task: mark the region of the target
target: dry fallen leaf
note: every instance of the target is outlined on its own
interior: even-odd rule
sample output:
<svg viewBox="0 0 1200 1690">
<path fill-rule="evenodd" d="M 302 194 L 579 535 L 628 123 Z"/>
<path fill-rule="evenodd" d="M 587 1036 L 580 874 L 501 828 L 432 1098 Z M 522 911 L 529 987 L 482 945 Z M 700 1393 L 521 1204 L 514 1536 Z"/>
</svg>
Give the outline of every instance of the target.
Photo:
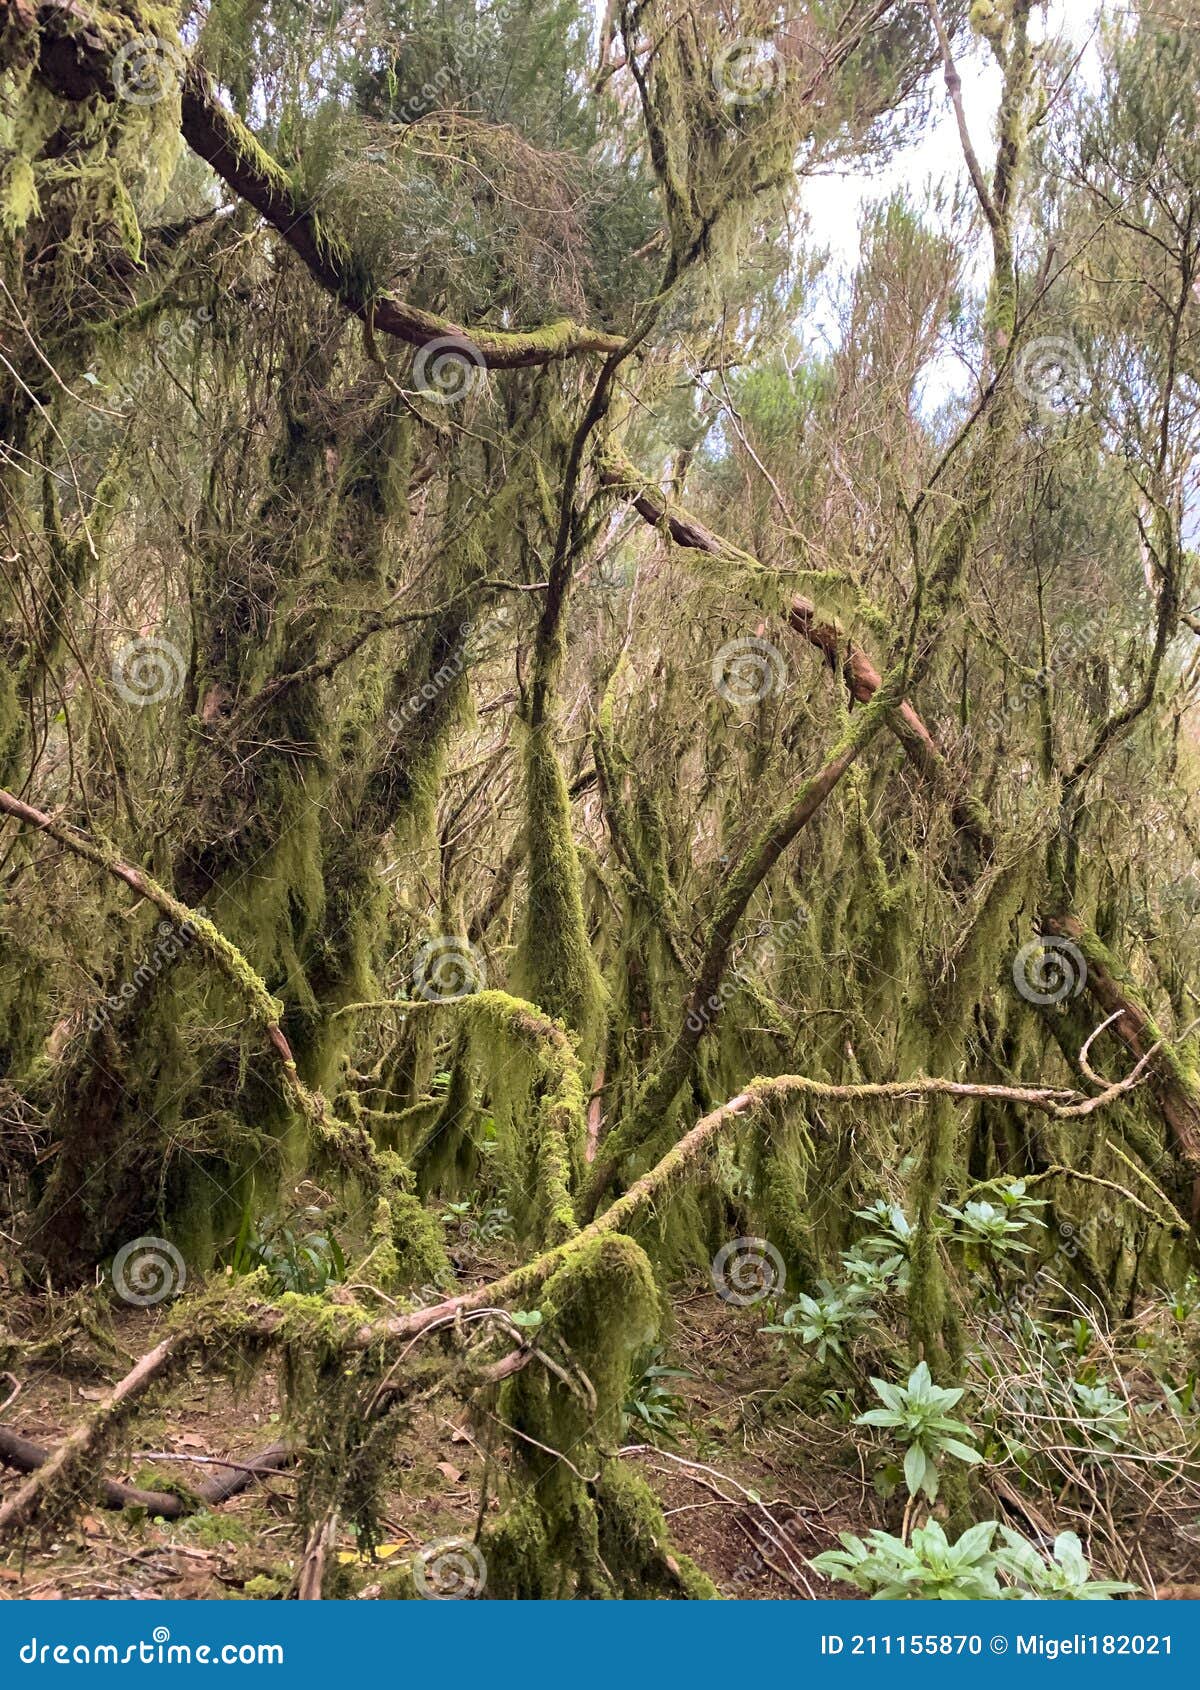
<svg viewBox="0 0 1200 1690">
<path fill-rule="evenodd" d="M 375 1546 L 374 1559 L 385 1560 L 410 1549 L 411 1544 L 394 1541 L 379 1544 Z M 337 1559 L 340 1565 L 347 1565 L 370 1562 L 371 1556 L 365 1552 L 353 1550 L 338 1551 Z"/>
<path fill-rule="evenodd" d="M 463 1478 L 463 1472 L 446 1460 L 436 1464 L 437 1468 L 451 1484 L 458 1484 Z"/>
</svg>

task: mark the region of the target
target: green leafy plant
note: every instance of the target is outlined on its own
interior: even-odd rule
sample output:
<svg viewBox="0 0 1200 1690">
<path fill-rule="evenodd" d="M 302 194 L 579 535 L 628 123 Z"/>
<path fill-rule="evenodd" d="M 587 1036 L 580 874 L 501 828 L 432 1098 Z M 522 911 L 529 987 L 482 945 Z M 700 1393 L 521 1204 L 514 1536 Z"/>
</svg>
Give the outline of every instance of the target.
<svg viewBox="0 0 1200 1690">
<path fill-rule="evenodd" d="M 856 1217 L 870 1223 L 875 1230 L 862 1241 L 861 1250 L 870 1255 L 887 1257 L 897 1252 L 907 1259 L 913 1240 L 914 1230 L 902 1208 L 883 1199 L 878 1199 L 870 1207 L 854 1211 Z"/>
<path fill-rule="evenodd" d="M 825 1577 L 847 1583 L 875 1599 L 946 1600 L 1003 1599 L 1105 1600 L 1137 1589 L 1120 1581 L 1092 1580 L 1078 1537 L 1070 1531 L 1059 1535 L 1048 1558 L 1019 1533 L 992 1520 L 971 1526 L 951 1545 L 939 1521 L 914 1528 L 909 1543 L 882 1530 L 873 1531 L 865 1541 L 849 1533 L 839 1533 L 842 1549 L 826 1551 L 809 1562 L 814 1570 Z M 1000 1548 L 993 1547 L 998 1530 L 1002 1540 Z"/>
<path fill-rule="evenodd" d="M 1050 1557 L 1046 1558 L 1018 1532 L 1002 1525 L 1000 1530 L 1004 1546 L 996 1555 L 998 1567 L 1010 1580 L 1013 1587 L 1004 1594 L 1028 1599 L 1103 1600 L 1134 1591 L 1137 1587 L 1118 1581 L 1090 1579 L 1090 1568 L 1077 1535 L 1069 1530 L 1056 1537 Z"/>
<path fill-rule="evenodd" d="M 954 1223 L 959 1242 L 965 1245 L 970 1253 L 983 1254 L 994 1261 L 1032 1252 L 1033 1246 L 1022 1236 L 1030 1225 L 1043 1226 L 1043 1222 L 1028 1211 L 1044 1206 L 1023 1197 L 998 1206 L 986 1200 L 968 1202 L 961 1208 L 942 1204 L 942 1213 Z"/>
<path fill-rule="evenodd" d="M 477 1242 L 488 1242 L 512 1236 L 514 1223 L 510 1211 L 503 1205 L 477 1194 L 462 1201 L 446 1203 L 446 1212 L 457 1221 L 459 1230 L 464 1239 Z"/>
<path fill-rule="evenodd" d="M 236 1277 L 265 1269 L 275 1289 L 310 1294 L 322 1292 L 329 1284 L 343 1282 L 346 1276 L 346 1260 L 333 1231 L 322 1225 L 322 1211 L 311 1205 L 284 1217 L 269 1216 L 256 1226 L 247 1204 L 227 1265 Z"/>
<path fill-rule="evenodd" d="M 860 1288 L 869 1296 L 884 1296 L 907 1293 L 909 1270 L 906 1257 L 900 1251 L 887 1255 L 871 1255 L 859 1244 L 840 1256 L 847 1281 Z"/>
<path fill-rule="evenodd" d="M 817 1359 L 822 1362 L 831 1356 L 844 1357 L 848 1346 L 875 1317 L 875 1311 L 867 1301 L 869 1292 L 857 1282 L 838 1287 L 823 1279 L 818 1281 L 819 1298 L 803 1295 L 785 1311 L 780 1322 L 761 1328 L 764 1332 L 798 1338 L 801 1343 L 814 1346 Z"/>
<path fill-rule="evenodd" d="M 824 1552 L 811 1561 L 812 1568 L 823 1576 L 850 1584 L 875 1599 L 967 1600 L 1000 1598 L 996 1557 L 992 1547 L 997 1523 L 984 1522 L 970 1528 L 952 1545 L 939 1522 L 933 1521 L 912 1531 L 910 1543 L 881 1530 L 873 1531 L 865 1541 L 849 1533 L 839 1534 L 843 1549 Z"/>
<path fill-rule="evenodd" d="M 694 1378 L 693 1374 L 687 1370 L 664 1365 L 662 1358 L 665 1352 L 663 1346 L 655 1346 L 625 1402 L 623 1412 L 625 1427 L 639 1422 L 656 1438 L 661 1438 L 668 1442 L 677 1442 L 676 1431 L 686 1418 L 686 1405 L 683 1398 L 674 1391 L 668 1381 Z"/>
<path fill-rule="evenodd" d="M 982 1457 L 968 1440 L 973 1436 L 970 1427 L 947 1413 L 963 1396 L 963 1389 L 947 1389 L 934 1384 L 927 1364 L 923 1361 L 911 1372 L 906 1387 L 872 1377 L 871 1384 L 885 1407 L 869 1410 L 858 1417 L 856 1423 L 892 1429 L 905 1447 L 904 1476 L 909 1493 L 914 1497 L 923 1492 L 933 1501 L 939 1489 L 941 1464 L 947 1456 L 972 1464 L 980 1464 Z"/>
<path fill-rule="evenodd" d="M 1080 1443 L 1093 1452 L 1111 1453 L 1127 1443 L 1129 1431 L 1129 1411 L 1125 1400 L 1102 1381 L 1090 1384 L 1075 1379 L 1070 1388 L 1076 1411 L 1076 1422 Z"/>
</svg>

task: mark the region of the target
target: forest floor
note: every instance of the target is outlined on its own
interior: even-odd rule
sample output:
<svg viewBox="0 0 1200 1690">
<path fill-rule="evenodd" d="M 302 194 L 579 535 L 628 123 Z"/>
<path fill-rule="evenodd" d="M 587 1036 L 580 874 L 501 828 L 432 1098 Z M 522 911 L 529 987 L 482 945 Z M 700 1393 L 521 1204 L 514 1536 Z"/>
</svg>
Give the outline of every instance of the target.
<svg viewBox="0 0 1200 1690">
<path fill-rule="evenodd" d="M 745 1426 L 744 1403 L 772 1393 L 781 1383 L 778 1353 L 759 1333 L 760 1311 L 731 1309 L 699 1283 L 674 1298 L 675 1330 L 662 1360 L 690 1376 L 666 1382 L 683 1403 L 669 1441 L 630 1456 L 662 1500 L 675 1545 L 693 1557 L 724 1594 L 749 1599 L 785 1599 L 836 1594 L 803 1563 L 835 1542 L 839 1529 L 865 1530 L 885 1520 L 867 1477 L 769 1430 L 752 1436 Z M 265 1598 L 287 1595 L 299 1556 L 292 1516 L 295 1477 L 282 1471 L 211 1511 L 170 1523 L 134 1508 L 119 1512 L 84 1505 L 71 1524 L 40 1540 L 36 1533 L 0 1555 L 0 1598 Z M 389 1560 L 443 1538 L 474 1534 L 483 1464 L 479 1430 L 459 1403 L 448 1401 L 421 1412 L 397 1446 L 397 1483 L 386 1498 L 384 1538 L 373 1559 L 359 1559 L 352 1534 L 343 1533 L 335 1547 L 345 1594 L 376 1598 Z M 208 1379 L 196 1370 L 134 1419 L 122 1454 L 109 1459 L 106 1476 L 147 1488 L 193 1483 L 216 1470 L 196 1458 L 212 1456 L 241 1461 L 281 1436 L 282 1395 L 270 1368 L 264 1368 L 240 1397 L 227 1378 Z M 29 1367 L 3 1424 L 35 1442 L 52 1448 L 94 1407 L 120 1366 L 90 1372 L 82 1364 L 86 1341 L 75 1354 Z M 161 1338 L 162 1311 L 120 1309 L 111 1320 L 117 1342 L 132 1360 Z M 40 1311 L 32 1302 L 8 1310 L 9 1326 L 27 1339 L 38 1330 Z M 21 1475 L 0 1469 L 0 1500 L 21 1482 Z M 631 1421 L 625 1443 L 640 1443 L 647 1429 Z M 146 1459 L 149 1454 L 184 1457 L 176 1463 Z"/>
<path fill-rule="evenodd" d="M 819 1599 L 852 1594 L 819 1578 L 806 1562 L 836 1542 L 838 1531 L 900 1530 L 903 1498 L 883 1499 L 846 1429 L 769 1407 L 786 1380 L 777 1345 L 761 1334 L 762 1310 L 731 1308 L 698 1279 L 672 1295 L 673 1327 L 660 1362 L 686 1374 L 661 1381 L 679 1401 L 667 1438 L 649 1444 L 647 1428 L 631 1414 L 624 1444 L 643 1446 L 629 1456 L 658 1493 L 676 1546 L 691 1556 L 725 1596 L 760 1600 Z M 170 1523 L 133 1507 L 120 1512 L 84 1505 L 69 1525 L 0 1552 L 0 1598 L 269 1599 L 292 1595 L 300 1553 L 293 1516 L 295 1476 L 287 1471 L 267 1476 L 219 1507 Z M 395 1481 L 385 1499 L 383 1540 L 372 1557 L 360 1556 L 348 1530 L 335 1543 L 337 1573 L 327 1572 L 325 1591 L 360 1599 L 386 1598 L 388 1562 L 446 1538 L 473 1537 L 479 1516 L 483 1430 L 458 1401 L 448 1398 L 421 1408 L 396 1446 Z M 160 1491 L 221 1471 L 199 1457 L 243 1460 L 283 1436 L 281 1388 L 266 1366 L 240 1396 L 228 1378 L 193 1372 L 138 1413 L 128 1430 L 124 1452 L 110 1456 L 106 1476 Z M 52 1448 L 90 1411 L 122 1368 L 117 1360 L 89 1371 L 84 1359 L 93 1347 L 82 1333 L 78 1344 L 21 1370 L 21 1390 L 3 1415 L 5 1427 Z M 1200 1595 L 1200 1534 L 1179 1532 L 1166 1517 L 1144 1540 L 1160 1595 Z M 120 1308 L 112 1317 L 112 1332 L 131 1361 L 162 1336 L 163 1311 Z M 46 1319 L 42 1305 L 9 1301 L 8 1328 L 28 1343 Z M 20 1482 L 20 1475 L 0 1469 L 0 1501 Z"/>
</svg>

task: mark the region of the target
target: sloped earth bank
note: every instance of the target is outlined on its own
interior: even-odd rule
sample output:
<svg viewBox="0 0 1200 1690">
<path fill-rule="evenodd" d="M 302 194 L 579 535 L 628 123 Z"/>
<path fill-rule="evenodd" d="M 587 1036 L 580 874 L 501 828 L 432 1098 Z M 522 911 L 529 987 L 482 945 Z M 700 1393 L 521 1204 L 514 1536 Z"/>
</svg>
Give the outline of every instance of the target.
<svg viewBox="0 0 1200 1690">
<path fill-rule="evenodd" d="M 664 1378 L 663 1388 L 679 1400 L 664 1438 L 631 1416 L 625 1435 L 629 1456 L 660 1498 L 677 1549 L 691 1556 L 725 1597 L 753 1600 L 823 1599 L 854 1594 L 821 1578 L 806 1564 L 845 1531 L 898 1530 L 904 1510 L 900 1494 L 883 1497 L 878 1454 L 841 1428 L 806 1417 L 786 1390 L 787 1367 L 762 1327 L 762 1310 L 729 1308 L 700 1281 L 673 1290 L 674 1331 L 662 1361 L 685 1376 Z M 0 1599 L 280 1599 L 297 1595 L 302 1555 L 294 1519 L 295 1474 L 269 1474 L 221 1506 L 169 1522 L 134 1505 L 119 1512 L 84 1502 L 69 1522 L 6 1545 L 0 1562 Z M 399 1445 L 384 1514 L 384 1536 L 373 1557 L 359 1555 L 352 1535 L 341 1531 L 326 1556 L 326 1597 L 387 1600 L 390 1570 L 432 1544 L 476 1535 L 484 1464 L 483 1429 L 456 1401 L 434 1399 L 420 1413 Z M 143 1354 L 163 1335 L 161 1311 L 120 1309 L 87 1332 L 79 1325 L 79 1301 L 66 1311 L 27 1299 L 10 1305 L 9 1390 L 21 1385 L 3 1417 L 4 1428 L 51 1448 L 84 1418 L 125 1364 L 95 1336 L 110 1331 L 125 1358 Z M 134 1417 L 122 1451 L 109 1453 L 106 1476 L 147 1489 L 192 1488 L 215 1470 L 211 1457 L 237 1463 L 286 1435 L 279 1382 L 267 1366 L 243 1393 L 196 1370 Z M 1141 1539 L 1156 1596 L 1200 1595 L 1200 1520 L 1179 1515 L 1164 1494 Z M 0 1504 L 21 1482 L 16 1472 L 0 1471 Z M 493 1483 L 485 1507 L 497 1509 Z"/>
</svg>

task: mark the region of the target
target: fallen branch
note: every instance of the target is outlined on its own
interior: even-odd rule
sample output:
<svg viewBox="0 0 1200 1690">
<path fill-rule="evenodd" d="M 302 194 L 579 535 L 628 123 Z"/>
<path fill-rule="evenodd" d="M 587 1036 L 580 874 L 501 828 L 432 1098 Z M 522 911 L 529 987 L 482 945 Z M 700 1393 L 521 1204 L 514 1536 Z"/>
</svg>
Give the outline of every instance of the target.
<svg viewBox="0 0 1200 1690">
<path fill-rule="evenodd" d="M 153 1516 L 173 1520 L 186 1517 L 201 1508 L 214 1508 L 245 1490 L 254 1478 L 284 1470 L 295 1457 L 288 1445 L 276 1444 L 242 1462 L 164 1452 L 141 1453 L 139 1459 L 179 1463 L 208 1463 L 230 1470 L 196 1487 L 190 1499 L 174 1492 L 147 1490 L 102 1476 L 95 1490 L 100 1506 L 114 1511 L 133 1506 L 143 1507 Z M 0 1427 L 0 1463 L 16 1471 L 32 1475 L 44 1469 L 52 1455 L 42 1446 Z"/>
<path fill-rule="evenodd" d="M 26 1526 L 34 1519 L 51 1487 L 83 1464 L 110 1428 L 151 1385 L 165 1376 L 176 1363 L 183 1347 L 180 1336 L 170 1336 L 138 1360 L 133 1369 L 120 1380 L 91 1414 L 77 1426 L 0 1508 L 0 1541 L 6 1532 Z"/>
</svg>

